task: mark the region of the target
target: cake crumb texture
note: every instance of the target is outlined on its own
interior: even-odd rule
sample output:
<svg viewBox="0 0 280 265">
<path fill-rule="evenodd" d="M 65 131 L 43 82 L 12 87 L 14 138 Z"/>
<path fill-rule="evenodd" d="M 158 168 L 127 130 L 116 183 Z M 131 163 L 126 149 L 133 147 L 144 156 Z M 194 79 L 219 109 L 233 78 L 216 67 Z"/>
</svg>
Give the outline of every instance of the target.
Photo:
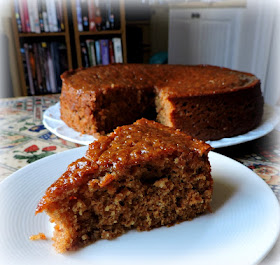
<svg viewBox="0 0 280 265">
<path fill-rule="evenodd" d="M 46 240 L 47 239 L 44 233 L 39 233 L 35 235 L 32 235 L 28 238 L 33 241 L 36 240 Z"/>
</svg>

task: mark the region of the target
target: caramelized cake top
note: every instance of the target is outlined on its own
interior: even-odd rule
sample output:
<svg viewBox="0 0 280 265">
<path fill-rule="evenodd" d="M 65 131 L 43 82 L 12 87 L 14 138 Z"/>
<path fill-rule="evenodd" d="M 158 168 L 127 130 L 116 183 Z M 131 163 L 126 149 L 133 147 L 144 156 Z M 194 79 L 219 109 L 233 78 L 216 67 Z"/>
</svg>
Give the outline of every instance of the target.
<svg viewBox="0 0 280 265">
<path fill-rule="evenodd" d="M 182 152 L 186 154 L 185 159 L 192 160 L 195 154 L 200 157 L 207 154 L 212 149 L 211 146 L 199 140 L 194 139 L 186 134 L 172 128 L 160 124 L 156 122 L 147 120 L 143 118 L 130 125 L 119 127 L 107 136 L 102 136 L 96 141 L 90 144 L 85 156 L 77 160 L 69 165 L 66 172 L 54 183 L 47 189 L 46 194 L 39 203 L 37 207 L 36 213 L 43 211 L 46 206 L 51 200 L 65 192 L 73 190 L 88 182 L 96 184 L 100 187 L 106 186 L 124 172 L 127 168 L 149 162 L 154 159 L 163 159 L 168 155 L 176 153 L 180 154 Z"/>
<path fill-rule="evenodd" d="M 105 92 L 111 89 L 122 88 L 145 89 L 152 89 L 156 88 L 159 91 L 168 91 L 170 97 L 178 97 L 204 95 L 223 93 L 230 92 L 254 86 L 260 82 L 254 75 L 225 68 L 206 65 L 187 66 L 181 65 L 162 65 L 128 64 L 112 64 L 114 65 L 97 66 L 70 71 L 66 72 L 61 75 L 63 82 L 68 88 L 77 90 L 77 93 L 92 92 Z"/>
<path fill-rule="evenodd" d="M 174 66 L 174 70 L 173 70 L 176 74 L 164 83 L 166 84 L 160 85 L 159 89 L 168 92 L 169 97 L 177 97 L 192 96 L 207 95 L 231 92 L 256 86 L 260 81 L 252 74 L 235 71 L 230 69 L 213 66 L 201 65 L 196 66 L 191 66 L 187 67 L 181 66 Z"/>
</svg>

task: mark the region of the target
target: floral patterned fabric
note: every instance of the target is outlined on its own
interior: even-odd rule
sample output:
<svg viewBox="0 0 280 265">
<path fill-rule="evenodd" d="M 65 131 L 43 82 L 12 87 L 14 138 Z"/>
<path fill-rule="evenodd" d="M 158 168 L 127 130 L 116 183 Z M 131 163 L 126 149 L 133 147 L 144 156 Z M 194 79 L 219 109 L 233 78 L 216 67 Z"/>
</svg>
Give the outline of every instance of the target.
<svg viewBox="0 0 280 265">
<path fill-rule="evenodd" d="M 28 164 L 45 157 L 68 149 L 78 147 L 79 145 L 61 139 L 47 130 L 42 123 L 42 116 L 44 111 L 50 106 L 59 101 L 59 95 L 53 95 L 49 96 L 43 96 L 27 97 L 12 99 L 4 99 L 0 100 L 0 180 L 2 180 L 17 170 Z"/>
<path fill-rule="evenodd" d="M 274 131 L 263 137 L 253 141 L 238 145 L 225 148 L 217 149 L 215 151 L 232 158 L 240 162 L 246 166 L 251 169 L 267 183 L 273 191 L 280 202 L 280 132 L 274 129 Z"/>
</svg>

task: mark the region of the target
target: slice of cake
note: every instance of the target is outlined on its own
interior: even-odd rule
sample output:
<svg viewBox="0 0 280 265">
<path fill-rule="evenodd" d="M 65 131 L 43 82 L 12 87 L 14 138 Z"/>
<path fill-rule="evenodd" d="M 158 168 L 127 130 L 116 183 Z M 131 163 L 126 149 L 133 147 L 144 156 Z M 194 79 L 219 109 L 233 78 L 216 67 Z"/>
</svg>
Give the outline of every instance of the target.
<svg viewBox="0 0 280 265">
<path fill-rule="evenodd" d="M 44 211 L 50 216 L 50 220 L 56 224 L 53 238 L 55 247 L 58 252 L 63 252 L 76 249 L 100 239 L 113 239 L 132 229 L 143 231 L 162 226 L 169 226 L 186 220 L 190 220 L 203 213 L 210 210 L 213 186 L 208 155 L 211 148 L 208 144 L 193 138 L 177 130 L 146 119 L 140 119 L 133 124 L 119 127 L 107 136 L 102 136 L 90 145 L 85 156 L 70 164 L 64 174 L 54 183 L 47 190 L 37 207 L 36 213 Z"/>
</svg>

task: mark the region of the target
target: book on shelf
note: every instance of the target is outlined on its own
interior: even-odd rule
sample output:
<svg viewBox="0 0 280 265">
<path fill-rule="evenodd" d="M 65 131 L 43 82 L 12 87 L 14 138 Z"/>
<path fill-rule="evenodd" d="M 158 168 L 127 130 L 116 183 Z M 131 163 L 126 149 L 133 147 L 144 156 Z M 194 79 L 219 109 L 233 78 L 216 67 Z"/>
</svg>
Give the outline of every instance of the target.
<svg viewBox="0 0 280 265">
<path fill-rule="evenodd" d="M 104 17 L 105 19 L 105 29 L 107 30 L 111 29 L 110 19 L 112 14 L 111 6 L 111 2 L 110 0 L 106 0 L 105 3 L 105 13 L 104 11 L 105 15 Z"/>
<path fill-rule="evenodd" d="M 35 32 L 35 27 L 34 18 L 34 14 L 33 16 L 34 11 L 32 5 L 32 0 L 28 0 L 26 1 L 28 13 L 30 26 L 30 32 Z"/>
<path fill-rule="evenodd" d="M 96 0 L 95 13 L 95 22 L 97 31 L 101 31 L 102 30 L 101 25 L 102 25 L 102 21 L 101 10 L 99 6 L 99 2 L 97 1 Z"/>
<path fill-rule="evenodd" d="M 78 31 L 83 31 L 82 15 L 82 13 L 81 0 L 76 0 L 76 7 L 77 23 Z"/>
<path fill-rule="evenodd" d="M 110 38 L 108 39 L 102 39 L 96 40 L 88 39 L 84 42 L 81 42 L 81 47 L 82 63 L 83 67 L 86 67 L 100 65 L 106 65 L 114 63 L 123 63 L 122 49 L 121 40 L 120 38 Z"/>
<path fill-rule="evenodd" d="M 30 33 L 53 32 L 59 32 L 64 30 L 64 20 L 62 4 L 62 0 L 14 0 L 14 9 L 16 20 L 18 27 L 18 31 L 21 33 Z"/>
<path fill-rule="evenodd" d="M 23 25 L 22 25 L 20 12 L 19 3 L 15 0 L 14 3 L 14 9 L 16 21 L 17 24 L 18 32 L 20 32 L 20 34 L 23 30 Z"/>
<path fill-rule="evenodd" d="M 58 45 L 58 49 L 59 59 L 58 59 L 60 66 L 60 74 L 64 72 L 69 69 L 68 64 L 67 53 L 67 49 L 64 43 L 59 42 Z M 62 85 L 62 81 L 60 77 L 59 79 L 60 85 Z"/>
<path fill-rule="evenodd" d="M 89 27 L 89 31 L 95 31 L 97 30 L 96 27 L 95 15 L 96 11 L 95 9 L 94 0 L 88 0 L 88 11 Z"/>
<path fill-rule="evenodd" d="M 81 9 L 82 21 L 83 31 L 88 31 L 89 29 L 89 25 L 88 8 L 88 4 L 87 0 L 81 0 L 80 5 L 81 3 Z"/>
<path fill-rule="evenodd" d="M 40 31 L 43 32 L 44 30 L 44 24 L 43 11 L 42 0 L 37 0 L 38 12 L 39 23 Z"/>
<path fill-rule="evenodd" d="M 87 47 L 85 43 L 83 42 L 80 43 L 81 47 L 82 63 L 83 66 L 85 67 L 89 67 L 90 65 L 88 55 Z"/>
<path fill-rule="evenodd" d="M 39 64 L 38 67 L 40 70 L 40 75 L 41 73 L 40 79 L 41 77 L 41 82 L 40 93 L 43 94 L 47 93 L 47 85 L 46 81 L 47 75 L 46 66 L 45 66 L 46 64 L 45 59 L 46 61 L 46 56 L 44 50 L 44 44 L 40 43 L 34 45 L 37 45 L 37 49 L 38 59 L 37 63 Z"/>
<path fill-rule="evenodd" d="M 29 53 L 29 46 L 26 42 L 24 45 L 24 48 L 25 58 L 27 73 L 29 89 L 29 93 L 32 95 L 35 95 L 35 91 L 33 82 L 31 66 L 30 62 Z"/>
<path fill-rule="evenodd" d="M 63 11 L 62 2 L 61 0 L 55 0 L 56 11 L 57 17 L 57 21 L 58 31 L 63 31 L 65 30 L 64 17 Z"/>
<path fill-rule="evenodd" d="M 92 31 L 111 30 L 120 29 L 120 9 L 118 1 L 114 0 L 76 0 L 76 11 L 78 26 L 78 31 Z"/>
<path fill-rule="evenodd" d="M 106 8 L 107 8 L 106 4 L 107 0 L 103 0 L 103 1 L 101 0 L 99 3 L 100 12 L 101 18 L 101 29 L 99 30 L 106 30 L 106 24 L 107 12 Z"/>
<path fill-rule="evenodd" d="M 49 77 L 48 75 L 49 81 L 50 87 L 48 88 L 51 90 L 47 92 L 54 93 L 56 92 L 56 77 L 55 73 L 54 64 L 52 59 L 52 55 L 53 55 L 50 50 L 49 48 L 47 51 L 47 65 L 49 72 Z"/>
<path fill-rule="evenodd" d="M 26 79 L 26 84 L 28 88 L 28 94 L 31 95 L 51 93 L 57 93 L 61 92 L 61 84 L 60 74 L 67 70 L 67 54 L 65 45 L 63 43 L 53 42 L 37 42 L 32 44 L 26 43 L 23 44 L 23 48 L 21 48 L 22 58 Z"/>
<path fill-rule="evenodd" d="M 45 91 L 46 93 L 50 93 L 52 89 L 51 90 L 50 77 L 48 62 L 48 47 L 46 42 L 42 42 L 40 46 L 41 47 L 40 52 L 41 50 L 41 55 L 43 59 L 42 62 L 43 62 L 45 81 Z"/>
<path fill-rule="evenodd" d="M 46 4 L 46 1 L 45 0 L 41 0 L 42 9 L 43 23 L 44 26 L 43 30 L 44 32 L 48 32 L 50 31 L 49 27 L 48 16 Z"/>
<path fill-rule="evenodd" d="M 25 51 L 25 47 L 24 46 L 20 48 L 21 58 L 23 66 L 24 72 L 24 77 L 26 82 L 26 86 L 29 88 L 28 72 L 27 67 L 26 55 Z"/>
<path fill-rule="evenodd" d="M 27 0 L 27 5 L 29 18 L 31 31 L 32 32 L 38 33 L 42 32 L 40 30 L 39 20 L 38 9 L 37 0 L 36 1 L 32 0 Z"/>
<path fill-rule="evenodd" d="M 54 81 L 55 86 L 54 93 L 61 92 L 61 81 L 60 74 L 61 72 L 59 60 L 59 54 L 58 43 L 56 42 L 51 42 L 50 45 L 50 49 L 51 59 L 53 63 Z"/>
<path fill-rule="evenodd" d="M 24 25 L 23 29 L 26 30 L 22 32 L 31 32 L 29 17 L 27 2 L 27 0 L 17 0 L 19 4 L 21 19 L 22 25 Z"/>
<path fill-rule="evenodd" d="M 115 63 L 115 59 L 113 45 L 112 39 L 109 39 L 109 43 L 108 41 L 109 47 L 109 55 L 110 63 Z"/>
<path fill-rule="evenodd" d="M 43 91 L 42 70 L 40 63 L 40 57 L 38 47 L 35 42 L 34 44 L 33 42 L 33 47 L 35 63 L 35 77 L 37 80 L 37 86 L 36 86 L 39 93 L 42 91 Z"/>
<path fill-rule="evenodd" d="M 94 40 L 88 39 L 87 41 L 86 39 L 87 51 L 88 49 L 89 65 L 91 66 L 95 66 L 97 65 L 95 53 L 95 47 Z"/>
<path fill-rule="evenodd" d="M 102 65 L 106 65 L 110 64 L 109 55 L 109 43 L 108 39 L 101 39 L 100 42 L 101 55 Z"/>
<path fill-rule="evenodd" d="M 111 4 L 111 13 L 109 19 L 110 23 L 110 27 L 113 29 L 120 29 L 120 7 L 117 1 L 112 1 Z"/>
<path fill-rule="evenodd" d="M 122 48 L 121 39 L 119 38 L 112 38 L 113 45 L 114 49 L 114 53 L 115 63 L 123 63 L 123 59 Z"/>
<path fill-rule="evenodd" d="M 99 40 L 97 40 L 95 41 L 95 45 L 96 59 L 97 65 L 101 65 L 102 63 L 100 49 L 100 44 Z"/>
<path fill-rule="evenodd" d="M 120 12 L 115 8 L 116 2 L 116 1 L 109 0 L 105 0 L 104 17 L 105 22 L 103 23 L 105 24 L 104 26 L 105 30 L 115 29 L 115 25 L 114 20 L 115 22 L 115 15 L 117 18 L 117 14 Z"/>
<path fill-rule="evenodd" d="M 59 29 L 57 21 L 57 16 L 56 9 L 55 0 L 44 0 L 46 1 L 46 5 L 48 17 L 49 28 L 50 32 L 56 32 L 60 31 L 57 29 Z M 34 0 L 30 0 L 32 1 Z"/>
</svg>

